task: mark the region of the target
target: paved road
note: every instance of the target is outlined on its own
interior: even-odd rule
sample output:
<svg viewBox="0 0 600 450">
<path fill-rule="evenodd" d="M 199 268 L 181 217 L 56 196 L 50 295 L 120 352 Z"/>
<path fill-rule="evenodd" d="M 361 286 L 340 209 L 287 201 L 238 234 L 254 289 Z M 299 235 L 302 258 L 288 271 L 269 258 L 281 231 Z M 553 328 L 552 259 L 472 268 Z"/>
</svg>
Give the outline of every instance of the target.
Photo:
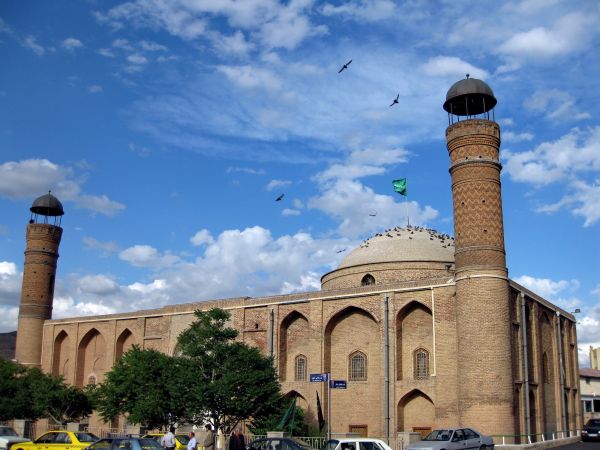
<svg viewBox="0 0 600 450">
<path fill-rule="evenodd" d="M 562 446 L 560 448 L 559 446 L 560 450 L 600 450 L 600 441 L 598 442 L 581 442 L 573 444 Z"/>
</svg>

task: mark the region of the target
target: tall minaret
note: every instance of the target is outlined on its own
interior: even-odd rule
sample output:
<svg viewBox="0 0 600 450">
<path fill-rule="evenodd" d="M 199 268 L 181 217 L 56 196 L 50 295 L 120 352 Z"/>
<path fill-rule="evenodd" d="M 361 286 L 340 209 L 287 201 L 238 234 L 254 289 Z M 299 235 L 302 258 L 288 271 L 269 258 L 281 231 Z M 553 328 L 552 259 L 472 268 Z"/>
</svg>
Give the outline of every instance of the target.
<svg viewBox="0 0 600 450">
<path fill-rule="evenodd" d="M 456 317 L 458 342 L 457 352 L 459 413 L 459 425 L 477 424 L 481 432 L 491 434 L 514 434 L 515 422 L 513 407 L 512 361 L 508 277 L 505 256 L 499 157 L 500 127 L 493 119 L 493 109 L 497 102 L 490 87 L 483 81 L 471 78 L 467 78 L 457 82 L 448 91 L 444 108 L 448 112 L 449 124 L 446 135 L 452 181 L 455 240 Z"/>
<path fill-rule="evenodd" d="M 16 346 L 16 361 L 30 367 L 41 367 L 42 334 L 44 321 L 51 318 L 59 246 L 63 230 L 60 226 L 61 218 L 64 213 L 62 205 L 59 200 L 49 193 L 34 200 L 31 209 L 31 218 L 27 227 L 25 258 L 19 313 Z M 50 217 L 53 217 L 53 224 L 48 223 Z"/>
</svg>

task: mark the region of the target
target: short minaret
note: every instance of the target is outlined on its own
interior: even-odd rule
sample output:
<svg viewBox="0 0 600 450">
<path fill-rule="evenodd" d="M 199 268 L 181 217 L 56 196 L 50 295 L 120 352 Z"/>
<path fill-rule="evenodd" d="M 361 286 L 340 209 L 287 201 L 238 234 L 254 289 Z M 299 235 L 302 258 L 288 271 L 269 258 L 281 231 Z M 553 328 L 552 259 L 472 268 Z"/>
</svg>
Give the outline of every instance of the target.
<svg viewBox="0 0 600 450">
<path fill-rule="evenodd" d="M 41 367 L 42 334 L 44 321 L 51 318 L 59 246 L 63 230 L 60 226 L 61 218 L 64 213 L 62 205 L 59 200 L 49 193 L 34 200 L 31 209 L 31 218 L 27 227 L 25 257 L 18 323 L 15 358 L 21 364 L 31 367 Z M 53 218 L 53 224 L 48 223 L 49 218 Z"/>
<path fill-rule="evenodd" d="M 514 434 L 515 420 L 513 409 L 512 358 L 508 279 L 505 255 L 499 157 L 500 127 L 493 119 L 493 109 L 497 102 L 490 87 L 483 81 L 468 77 L 456 83 L 448 91 L 444 109 L 448 112 L 449 126 L 446 131 L 447 144 L 451 165 L 455 239 L 456 320 L 458 341 L 457 362 L 458 372 L 459 426 L 477 425 L 481 432 L 489 434 Z"/>
</svg>

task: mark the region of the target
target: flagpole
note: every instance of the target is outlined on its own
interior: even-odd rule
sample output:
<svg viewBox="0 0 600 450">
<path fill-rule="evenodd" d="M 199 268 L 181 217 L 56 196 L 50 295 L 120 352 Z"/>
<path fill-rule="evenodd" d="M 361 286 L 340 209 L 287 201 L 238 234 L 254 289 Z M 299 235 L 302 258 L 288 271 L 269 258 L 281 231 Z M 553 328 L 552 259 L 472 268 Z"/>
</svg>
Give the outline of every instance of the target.
<svg viewBox="0 0 600 450">
<path fill-rule="evenodd" d="M 406 194 L 405 199 L 405 206 L 407 221 L 407 226 L 410 227 L 410 222 L 408 208 L 408 197 Z"/>
</svg>

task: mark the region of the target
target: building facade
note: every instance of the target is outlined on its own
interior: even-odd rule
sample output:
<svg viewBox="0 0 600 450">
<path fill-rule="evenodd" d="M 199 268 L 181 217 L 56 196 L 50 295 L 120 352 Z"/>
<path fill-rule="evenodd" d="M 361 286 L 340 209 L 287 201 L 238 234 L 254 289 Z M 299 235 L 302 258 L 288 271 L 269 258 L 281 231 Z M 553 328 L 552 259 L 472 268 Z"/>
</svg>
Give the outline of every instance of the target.
<svg viewBox="0 0 600 450">
<path fill-rule="evenodd" d="M 580 371 L 580 388 L 584 423 L 591 418 L 596 419 L 600 418 L 600 370 L 587 368 L 582 368 Z"/>
<path fill-rule="evenodd" d="M 499 156 L 500 128 L 490 117 L 496 101 L 490 88 L 483 81 L 466 78 L 450 88 L 444 108 L 450 113 L 447 137 L 454 208 L 455 238 L 421 227 L 398 227 L 376 234 L 347 255 L 338 268 L 322 276 L 322 290 L 290 295 L 254 298 L 246 297 L 166 306 L 158 309 L 103 316 L 43 321 L 40 365 L 46 372 L 64 376 L 68 382 L 78 386 L 101 382 L 112 365 L 134 344 L 176 355 L 178 335 L 194 320 L 193 311 L 221 307 L 231 313 L 230 325 L 239 331 L 239 339 L 274 357 L 284 393 L 297 398 L 309 420 L 316 422 L 317 392 L 325 409 L 331 407 L 331 430 L 387 438 L 404 431 L 425 431 L 438 427 L 469 426 L 492 435 L 528 435 L 540 440 L 540 434 L 580 429 L 582 422 L 575 317 L 509 279 L 505 259 Z M 332 379 L 347 380 L 347 389 L 332 389 L 330 406 L 326 383 L 310 383 L 310 373 L 329 373 Z M 122 427 L 124 423 L 103 424 L 93 415 L 89 427 Z"/>
</svg>

